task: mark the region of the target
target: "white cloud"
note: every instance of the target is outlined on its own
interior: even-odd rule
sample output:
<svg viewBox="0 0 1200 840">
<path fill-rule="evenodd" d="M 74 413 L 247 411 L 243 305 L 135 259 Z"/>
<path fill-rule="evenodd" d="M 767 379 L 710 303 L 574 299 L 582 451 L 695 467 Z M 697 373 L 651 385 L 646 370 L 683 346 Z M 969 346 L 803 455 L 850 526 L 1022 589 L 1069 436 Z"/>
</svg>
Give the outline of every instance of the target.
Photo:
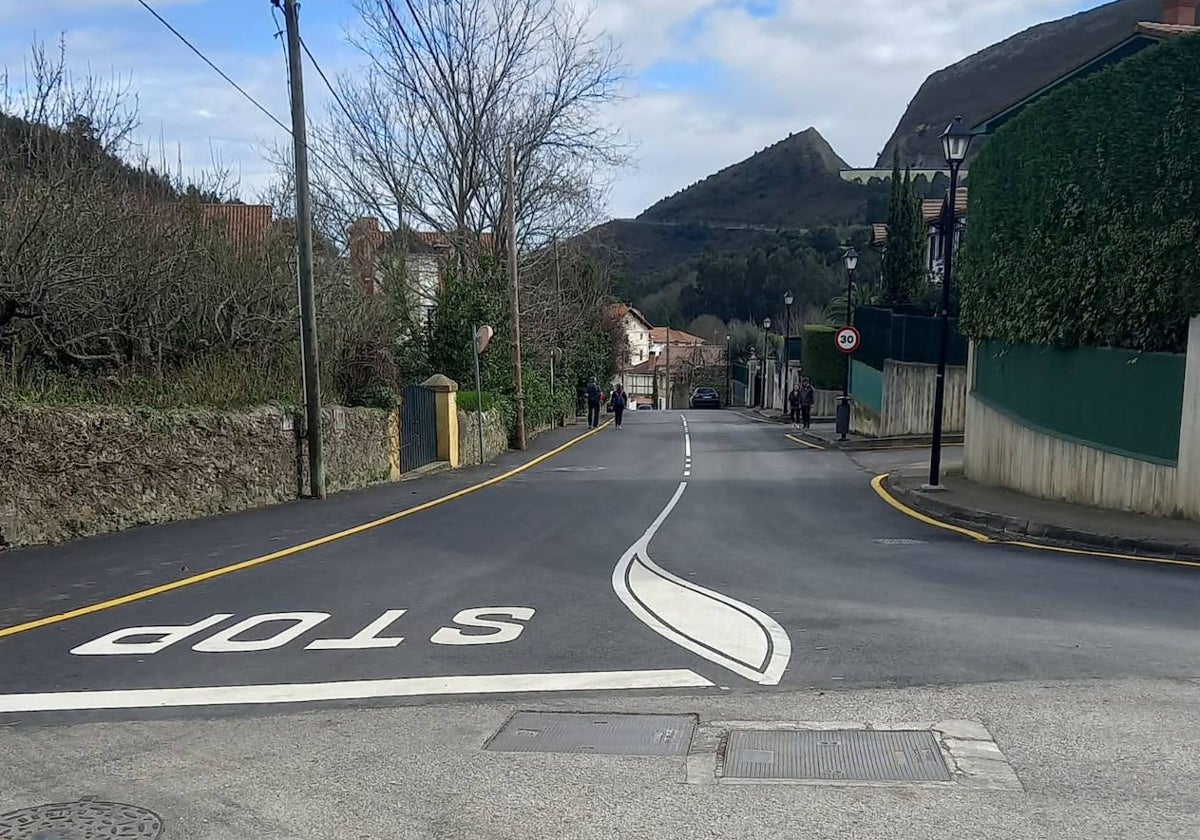
<svg viewBox="0 0 1200 840">
<path fill-rule="evenodd" d="M 1077 0 L 1013 0 L 961 3 L 944 0 L 858 0 L 851 7 L 843 0 L 780 0 L 778 16 L 757 18 L 735 3 L 690 3 L 694 10 L 703 7 L 702 22 L 689 28 L 686 42 L 660 43 L 658 0 L 621 0 L 622 20 L 636 22 L 634 30 L 651 29 L 656 47 L 648 51 L 641 31 L 634 31 L 635 57 L 716 61 L 730 73 L 729 85 L 713 91 L 643 92 L 617 110 L 627 132 L 640 141 L 641 169 L 614 184 L 611 207 L 615 215 L 634 215 L 650 203 L 797 131 L 815 125 L 851 165 L 871 165 L 919 86 L 930 73 L 1036 23 L 1068 14 L 1078 6 Z M 675 17 L 665 28 L 668 33 L 681 22 Z"/>
<path fill-rule="evenodd" d="M 779 13 L 771 18 L 755 17 L 737 0 L 565 0 L 594 13 L 594 26 L 618 39 L 634 77 L 628 98 L 610 111 L 638 147 L 636 167 L 615 177 L 610 210 L 617 216 L 635 215 L 649 204 L 796 131 L 815 125 L 851 165 L 871 164 L 926 75 L 1026 27 L 1074 11 L 1079 0 L 905 0 L 778 0 Z M 131 33 L 114 27 L 75 29 L 68 33 L 69 57 L 75 67 L 109 68 L 130 74 L 139 96 L 148 149 L 157 157 L 160 131 L 172 162 L 178 141 L 185 172 L 208 166 L 213 152 L 240 172 L 247 198 L 266 182 L 270 169 L 257 152 L 260 140 L 287 140 L 284 134 L 164 31 Z M 270 21 L 264 9 L 260 55 L 212 49 L 209 55 L 285 123 L 288 111 L 282 54 L 270 41 Z M 639 84 L 635 76 L 662 62 L 700 62 L 725 68 L 725 81 L 711 90 Z M 310 43 L 330 73 L 355 62 L 353 52 L 333 41 L 332 30 L 319 35 L 310 30 Z M 34 9 L 118 8 L 118 0 L 39 0 Z M 28 31 L 9 27 L 0 42 L 6 61 L 19 65 L 19 37 L 28 42 Z M 323 111 L 324 94 L 318 78 L 309 73 L 310 115 Z M 33 13 L 33 23 L 54 19 Z M 13 0 L 0 0 L 10 15 Z"/>
</svg>

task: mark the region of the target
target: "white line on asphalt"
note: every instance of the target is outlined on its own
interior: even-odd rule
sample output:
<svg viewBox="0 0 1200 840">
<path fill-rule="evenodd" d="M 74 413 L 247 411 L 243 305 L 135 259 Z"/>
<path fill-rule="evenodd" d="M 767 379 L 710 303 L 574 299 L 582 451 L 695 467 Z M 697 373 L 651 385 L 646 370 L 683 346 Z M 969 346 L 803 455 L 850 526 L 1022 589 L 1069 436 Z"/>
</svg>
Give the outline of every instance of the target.
<svg viewBox="0 0 1200 840">
<path fill-rule="evenodd" d="M 684 477 L 690 477 L 691 473 L 690 470 L 685 470 L 684 473 Z"/>
<path fill-rule="evenodd" d="M 689 484 L 685 481 L 680 483 L 674 495 L 643 535 L 625 553 L 614 568 L 612 579 L 614 591 L 630 611 L 651 629 L 678 645 L 747 679 L 763 685 L 777 685 L 790 661 L 791 645 L 785 630 L 769 616 L 753 607 L 673 575 L 653 562 L 648 553 L 649 543 L 683 496 Z"/>
<path fill-rule="evenodd" d="M 289 703 L 399 697 L 569 691 L 712 687 L 713 683 L 689 669 L 424 677 L 314 683 L 61 692 L 0 695 L 0 713 L 210 706 Z"/>
</svg>

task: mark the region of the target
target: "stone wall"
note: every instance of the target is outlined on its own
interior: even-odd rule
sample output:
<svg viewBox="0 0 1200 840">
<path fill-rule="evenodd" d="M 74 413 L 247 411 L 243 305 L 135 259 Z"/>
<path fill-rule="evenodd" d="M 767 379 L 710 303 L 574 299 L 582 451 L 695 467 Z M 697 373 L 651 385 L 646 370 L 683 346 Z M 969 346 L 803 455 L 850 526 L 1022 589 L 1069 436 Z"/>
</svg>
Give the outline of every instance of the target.
<svg viewBox="0 0 1200 840">
<path fill-rule="evenodd" d="M 293 414 L 272 407 L 237 413 L 196 410 L 153 410 L 0 405 L 0 463 L 4 470 L 0 496 L 0 545 L 31 545 L 105 533 L 136 526 L 253 508 L 296 498 L 306 484 L 304 447 L 297 437 L 298 424 Z M 333 409 L 325 411 L 327 480 L 330 491 L 363 486 L 392 476 L 389 412 L 370 409 Z"/>
<path fill-rule="evenodd" d="M 888 359 L 881 374 L 862 364 L 854 364 L 853 395 L 851 430 L 858 434 L 881 437 L 896 436 L 927 435 L 932 433 L 935 403 L 937 365 L 901 362 Z M 946 370 L 946 381 L 942 431 L 948 433 L 962 433 L 966 423 L 967 367 L 948 366 Z M 863 380 L 872 375 L 878 379 L 868 384 Z"/>
<path fill-rule="evenodd" d="M 459 448 L 461 463 L 464 467 L 480 465 L 479 442 L 479 431 L 480 413 L 474 412 L 458 411 Z M 509 431 L 500 412 L 495 410 L 483 413 L 484 447 L 484 462 L 490 461 L 509 448 Z"/>
</svg>

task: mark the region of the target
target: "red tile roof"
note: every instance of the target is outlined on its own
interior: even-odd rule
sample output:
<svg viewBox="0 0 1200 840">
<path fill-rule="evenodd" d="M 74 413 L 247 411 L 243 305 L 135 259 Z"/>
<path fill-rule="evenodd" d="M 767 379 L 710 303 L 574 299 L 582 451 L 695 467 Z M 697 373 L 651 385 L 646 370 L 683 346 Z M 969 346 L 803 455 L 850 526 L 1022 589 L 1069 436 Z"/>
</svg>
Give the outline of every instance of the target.
<svg viewBox="0 0 1200 840">
<path fill-rule="evenodd" d="M 706 343 L 704 339 L 676 329 L 670 329 L 669 332 L 671 345 L 702 345 Z M 668 328 L 662 327 L 654 327 L 651 331 L 651 343 L 666 344 L 668 339 Z"/>
<path fill-rule="evenodd" d="M 223 225 L 225 235 L 235 247 L 246 247 L 260 243 L 265 240 L 272 227 L 272 207 L 267 205 L 225 204 L 200 204 L 200 216 L 208 221 Z"/>
<path fill-rule="evenodd" d="M 649 321 L 638 309 L 623 303 L 619 303 L 611 306 L 609 310 L 610 316 L 615 320 L 619 320 L 623 318 L 628 314 L 632 315 L 649 329 L 653 330 L 653 326 Z"/>
</svg>

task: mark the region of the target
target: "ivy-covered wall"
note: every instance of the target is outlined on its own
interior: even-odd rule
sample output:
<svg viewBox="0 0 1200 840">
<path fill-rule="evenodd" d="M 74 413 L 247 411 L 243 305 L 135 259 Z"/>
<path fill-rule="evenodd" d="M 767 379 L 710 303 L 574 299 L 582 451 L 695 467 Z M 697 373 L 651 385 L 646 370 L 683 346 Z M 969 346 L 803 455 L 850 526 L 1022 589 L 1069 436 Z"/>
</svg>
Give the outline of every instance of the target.
<svg viewBox="0 0 1200 840">
<path fill-rule="evenodd" d="M 1145 351 L 1182 352 L 1186 346 L 1188 317 L 1200 313 L 1200 36 L 1190 35 L 1147 50 L 1109 69 L 1048 95 L 1000 130 L 985 147 L 971 169 L 971 208 L 958 276 L 962 329 L 971 338 L 1054 346 L 1112 346 Z"/>
</svg>

